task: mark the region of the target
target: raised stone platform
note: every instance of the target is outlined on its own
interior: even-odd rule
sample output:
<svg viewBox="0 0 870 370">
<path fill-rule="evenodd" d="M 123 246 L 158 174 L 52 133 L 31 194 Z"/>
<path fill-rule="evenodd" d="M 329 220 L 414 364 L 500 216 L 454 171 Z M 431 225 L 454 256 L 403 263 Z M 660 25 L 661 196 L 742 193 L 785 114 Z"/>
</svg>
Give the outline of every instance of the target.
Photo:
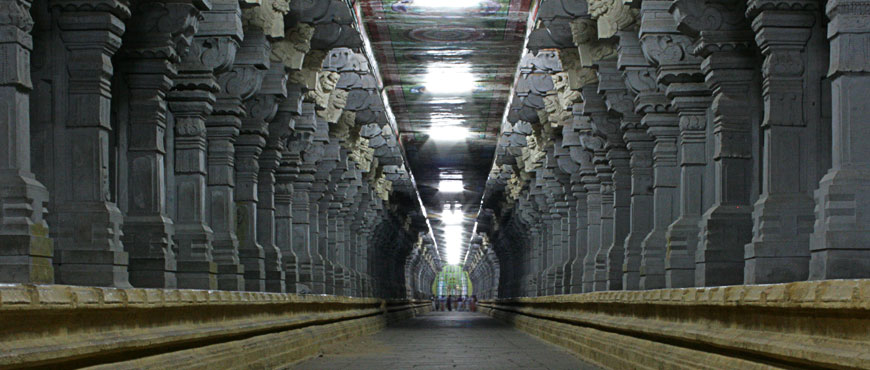
<svg viewBox="0 0 870 370">
<path fill-rule="evenodd" d="M 427 312 L 432 305 L 425 301 L 385 301 L 379 299 L 269 293 L 168 289 L 122 289 L 53 285 L 15 285 L 0 285 L 0 368 L 88 367 L 114 369 L 172 368 L 177 369 L 196 369 L 271 368 L 301 360 L 316 353 L 322 345 L 378 331 L 391 321 Z"/>
<path fill-rule="evenodd" d="M 481 310 L 513 324 L 520 329 L 566 348 L 585 359 L 607 368 L 742 369 L 781 367 L 867 368 L 870 363 L 870 288 L 870 280 L 830 280 L 770 285 L 737 286 L 636 291 L 617 291 L 480 302 Z"/>
</svg>

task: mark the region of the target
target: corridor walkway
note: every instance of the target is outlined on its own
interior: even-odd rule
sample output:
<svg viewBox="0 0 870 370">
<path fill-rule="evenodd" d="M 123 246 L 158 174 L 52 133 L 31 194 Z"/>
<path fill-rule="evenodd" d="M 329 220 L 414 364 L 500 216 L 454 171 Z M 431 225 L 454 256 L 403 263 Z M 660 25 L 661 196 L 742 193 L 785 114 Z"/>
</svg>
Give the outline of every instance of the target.
<svg viewBox="0 0 870 370">
<path fill-rule="evenodd" d="M 324 348 L 322 356 L 296 365 L 293 369 L 319 370 L 350 369 L 596 369 L 596 367 L 581 361 L 564 350 L 523 333 L 481 313 L 457 312 L 433 312 L 416 318 L 402 321 L 374 335 L 334 344 Z"/>
</svg>

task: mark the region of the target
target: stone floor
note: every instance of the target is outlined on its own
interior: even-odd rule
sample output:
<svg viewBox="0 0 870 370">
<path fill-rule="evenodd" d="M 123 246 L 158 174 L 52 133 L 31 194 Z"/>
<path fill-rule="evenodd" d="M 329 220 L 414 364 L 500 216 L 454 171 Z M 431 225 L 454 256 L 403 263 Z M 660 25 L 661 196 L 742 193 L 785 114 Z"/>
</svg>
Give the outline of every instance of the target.
<svg viewBox="0 0 870 370">
<path fill-rule="evenodd" d="M 458 312 L 433 312 L 426 315 L 400 322 L 376 334 L 331 345 L 323 349 L 321 356 L 291 367 L 295 369 L 518 369 L 598 369 L 593 365 L 583 362 L 566 351 L 512 328 L 501 322 L 480 313 Z"/>
</svg>

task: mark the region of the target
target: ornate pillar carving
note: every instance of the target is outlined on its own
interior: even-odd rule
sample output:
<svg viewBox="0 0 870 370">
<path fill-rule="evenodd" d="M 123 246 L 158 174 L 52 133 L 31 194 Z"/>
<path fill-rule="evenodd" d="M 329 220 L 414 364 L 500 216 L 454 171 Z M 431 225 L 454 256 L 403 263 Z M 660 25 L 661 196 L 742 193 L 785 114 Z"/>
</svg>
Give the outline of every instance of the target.
<svg viewBox="0 0 870 370">
<path fill-rule="evenodd" d="M 302 164 L 300 168 L 300 173 L 294 183 L 293 213 L 294 231 L 293 249 L 298 258 L 299 280 L 302 289 L 311 292 L 315 292 L 315 277 L 317 266 L 322 265 L 321 258 L 317 250 L 317 222 L 319 194 L 313 188 L 318 165 L 323 156 L 324 148 L 321 142 L 314 142 L 317 128 L 315 107 L 313 103 L 302 103 L 302 114 L 296 121 L 296 133 L 294 140 L 294 145 L 299 145 L 302 152 Z"/>
<path fill-rule="evenodd" d="M 54 274 L 52 266 L 53 245 L 48 236 L 48 226 L 44 219 L 49 193 L 31 172 L 30 143 L 30 94 L 32 90 L 30 71 L 30 53 L 33 49 L 31 32 L 34 24 L 30 14 L 31 1 L 25 0 L 2 0 L 0 4 L 0 62 L 4 70 L 0 78 L 0 110 L 4 115 L 0 117 L 0 178 L 0 203 L 3 209 L 0 221 L 0 281 L 11 283 L 54 283 Z M 115 248 L 114 254 L 124 253 Z"/>
<path fill-rule="evenodd" d="M 599 253 L 602 247 L 602 185 L 601 180 L 596 174 L 596 160 L 600 161 L 604 151 L 604 140 L 593 134 L 590 119 L 586 116 L 578 116 L 574 126 L 579 129 L 581 144 L 589 154 L 590 161 L 586 167 L 581 164 L 580 173 L 582 182 L 587 193 L 587 252 L 584 258 L 583 277 L 583 292 L 590 292 L 595 290 L 595 282 L 599 281 L 598 286 L 602 291 L 607 280 L 597 280 L 596 275 L 596 265 L 601 269 L 606 261 L 598 261 Z M 583 86 L 584 97 L 593 92 L 587 92 L 587 89 L 597 90 L 597 83 Z M 606 279 L 600 271 L 597 278 Z M 586 100 L 584 100 L 584 113 L 586 110 Z M 599 153 L 596 159 L 595 152 Z"/>
<path fill-rule="evenodd" d="M 258 242 L 257 230 L 258 224 L 257 218 L 259 197 L 260 157 L 267 143 L 269 122 L 276 116 L 279 100 L 286 96 L 286 76 L 283 66 L 279 64 L 272 67 L 269 59 L 270 43 L 259 29 L 247 28 L 243 50 L 251 55 L 251 60 L 258 68 L 251 77 L 258 87 L 253 95 L 244 100 L 245 117 L 241 121 L 240 135 L 235 143 L 235 180 L 234 197 L 237 217 L 235 229 L 239 242 L 239 254 L 240 262 L 244 267 L 245 291 L 264 291 L 266 275 L 264 247 Z M 271 261 L 269 270 L 273 272 L 277 271 L 280 259 L 274 246 L 270 246 Z M 267 184 L 270 195 L 273 189 Z"/>
<path fill-rule="evenodd" d="M 284 114 L 277 118 L 277 112 L 282 102 L 287 96 L 287 73 L 283 64 L 272 61 L 272 65 L 264 81 L 260 94 L 266 94 L 257 105 L 263 107 L 273 107 L 275 115 L 269 122 L 266 144 L 258 160 L 259 168 L 257 187 L 257 241 L 262 246 L 264 253 L 265 283 L 267 292 L 286 292 L 285 280 L 286 273 L 284 269 L 283 254 L 276 239 L 276 205 L 275 201 L 277 184 L 275 176 L 281 160 L 284 144 L 289 136 L 291 127 L 290 116 Z"/>
<path fill-rule="evenodd" d="M 610 243 L 602 246 L 607 248 L 606 256 L 607 290 L 622 290 L 623 269 L 625 254 L 625 241 L 631 229 L 632 181 L 631 156 L 624 141 L 625 133 L 624 128 L 635 127 L 639 125 L 640 117 L 635 114 L 633 100 L 627 91 L 623 76 L 617 68 L 617 60 L 609 59 L 598 62 L 599 92 L 604 95 L 604 101 L 611 116 L 605 119 L 606 124 L 602 124 L 600 119 L 593 120 L 594 127 L 604 133 L 607 139 L 607 153 L 606 157 L 613 173 L 612 177 L 613 189 L 613 223 Z"/>
<path fill-rule="evenodd" d="M 129 287 L 128 272 L 128 255 L 121 241 L 123 218 L 111 191 L 110 156 L 113 65 L 110 60 L 119 49 L 125 28 L 124 21 L 131 16 L 127 2 L 103 1 L 100 12 L 79 1 L 40 2 L 34 13 L 38 18 L 40 40 L 36 52 L 33 76 L 37 83 L 38 101 L 31 109 L 33 139 L 34 167 L 49 189 L 54 212 L 48 216 L 55 242 L 54 282 L 66 284 Z"/>
<path fill-rule="evenodd" d="M 641 23 L 639 36 L 644 57 L 655 67 L 647 73 L 643 68 L 627 67 L 627 84 L 638 85 L 635 103 L 637 112 L 643 115 L 641 124 L 647 128 L 647 133 L 654 139 L 653 156 L 653 221 L 652 228 L 641 243 L 640 279 L 639 289 L 665 288 L 665 261 L 667 244 L 666 233 L 670 224 L 675 221 L 679 213 L 680 198 L 679 194 L 680 180 L 680 168 L 678 164 L 678 138 L 680 133 L 679 118 L 669 99 L 665 95 L 664 88 L 676 77 L 680 76 L 680 66 L 691 62 L 680 45 L 679 36 L 674 34 L 672 17 L 666 12 L 670 1 L 646 1 L 641 6 Z M 637 71 L 636 75 L 628 71 Z M 653 80 L 651 85 L 649 79 Z"/>
<path fill-rule="evenodd" d="M 214 232 L 214 259 L 218 266 L 218 287 L 223 290 L 245 290 L 244 274 L 245 269 L 240 260 L 236 199 L 235 193 L 236 181 L 236 145 L 242 126 L 242 117 L 246 115 L 244 102 L 252 97 L 261 87 L 268 57 L 262 35 L 256 38 L 252 32 L 246 32 L 231 69 L 217 75 L 217 79 L 221 89 L 217 97 L 214 112 L 206 120 L 208 147 L 208 201 L 209 223 Z M 227 15 L 227 24 L 239 32 L 243 29 L 240 9 L 233 9 L 232 13 Z"/>
<path fill-rule="evenodd" d="M 202 13 L 203 17 L 188 53 L 179 65 L 174 88 L 168 94 L 169 109 L 175 117 L 175 190 L 177 202 L 174 218 L 175 226 L 175 240 L 178 245 L 178 287 L 194 289 L 217 289 L 217 266 L 213 258 L 213 231 L 208 223 L 207 202 L 208 145 L 205 120 L 213 111 L 217 93 L 221 90 L 215 76 L 228 70 L 232 65 L 242 37 L 242 29 L 234 27 L 239 7 L 237 0 L 213 0 L 211 10 Z"/>
<path fill-rule="evenodd" d="M 815 194 L 816 206 L 816 221 L 810 245 L 810 279 L 855 278 L 870 278 L 870 248 L 866 245 L 870 237 L 870 215 L 866 212 L 870 205 L 870 143 L 867 139 L 870 135 L 866 97 L 870 95 L 870 59 L 866 58 L 870 36 L 870 2 L 862 0 L 830 0 L 826 6 L 826 13 L 829 19 L 827 33 L 830 44 L 830 66 L 827 77 L 831 79 L 832 99 L 832 167 L 821 180 Z"/>
<path fill-rule="evenodd" d="M 650 67 L 643 55 L 637 34 L 639 29 L 635 26 L 620 32 L 619 55 L 618 67 L 621 71 L 631 104 L 616 105 L 633 109 L 628 112 L 619 111 L 623 116 L 622 120 L 623 138 L 630 153 L 631 183 L 630 230 L 624 244 L 623 285 L 624 290 L 640 290 L 643 242 L 653 227 L 654 208 L 653 187 L 654 182 L 653 157 L 654 142 L 652 137 L 648 132 L 649 127 L 644 123 L 645 113 L 651 110 L 648 101 L 649 95 L 657 93 L 655 78 L 655 70 Z"/>
<path fill-rule="evenodd" d="M 752 41 L 753 34 L 743 14 L 744 4 L 730 0 L 709 0 L 705 2 L 676 0 L 670 8 L 680 30 L 698 38 L 693 52 L 704 59 L 700 67 L 706 76 L 706 81 L 713 94 L 712 108 L 713 138 L 713 180 L 714 185 L 713 204 L 702 216 L 698 248 L 695 255 L 695 285 L 700 286 L 738 285 L 743 282 L 743 257 L 744 245 L 751 241 L 752 225 L 751 208 L 757 187 L 753 157 L 757 158 L 755 151 L 757 138 L 753 136 L 752 129 L 760 124 L 761 113 L 760 100 L 760 76 L 756 69 L 758 63 Z M 716 17 L 716 22 L 709 22 L 711 16 Z"/>
<path fill-rule="evenodd" d="M 574 207 L 576 216 L 575 227 L 575 239 L 572 257 L 569 289 L 568 294 L 583 293 L 583 281 L 584 267 L 583 262 L 588 250 L 588 220 L 587 193 L 582 181 L 582 173 L 584 169 L 591 167 L 591 156 L 582 145 L 580 136 L 574 126 L 575 118 L 573 124 L 563 127 L 562 145 L 569 153 L 569 157 L 564 159 L 570 160 L 571 164 L 566 163 L 562 166 L 566 173 L 570 173 L 571 192 L 575 201 Z M 579 106 L 572 112 L 576 118 L 581 114 L 581 110 Z"/>
<path fill-rule="evenodd" d="M 805 280 L 809 274 L 809 245 L 815 219 L 812 192 L 822 174 L 821 165 L 827 162 L 822 154 L 827 147 L 827 135 L 820 133 L 831 130 L 821 123 L 821 82 L 828 62 L 817 54 L 827 54 L 819 4 L 815 1 L 797 1 L 778 3 L 772 7 L 765 1 L 749 1 L 746 13 L 756 34 L 755 38 L 765 60 L 762 65 L 764 117 L 762 124 L 762 193 L 753 210 L 753 241 L 746 246 L 745 255 L 744 284 L 777 283 Z M 794 160 L 796 156 L 801 160 L 796 164 Z"/>
<path fill-rule="evenodd" d="M 166 94 L 173 85 L 173 80 L 177 75 L 177 65 L 190 47 L 201 16 L 200 11 L 210 9 L 210 3 L 200 0 L 166 0 L 141 2 L 134 8 L 128 31 L 124 36 L 125 59 L 123 63 L 124 74 L 130 93 L 129 116 L 129 143 L 127 157 L 129 170 L 128 187 L 129 204 L 124 227 L 124 242 L 130 252 L 130 282 L 137 287 L 172 288 L 177 286 L 176 273 L 177 265 L 174 241 L 174 224 L 167 212 L 166 196 L 167 192 L 166 155 L 167 105 Z"/>
</svg>

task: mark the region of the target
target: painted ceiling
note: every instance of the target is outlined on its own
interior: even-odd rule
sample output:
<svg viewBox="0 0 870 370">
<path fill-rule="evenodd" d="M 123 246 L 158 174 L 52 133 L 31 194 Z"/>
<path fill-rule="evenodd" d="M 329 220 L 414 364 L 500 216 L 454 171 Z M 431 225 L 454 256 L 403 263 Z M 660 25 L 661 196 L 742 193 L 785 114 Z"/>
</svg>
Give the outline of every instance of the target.
<svg viewBox="0 0 870 370">
<path fill-rule="evenodd" d="M 456 230 L 462 230 L 462 256 L 472 231 L 488 173 L 492 165 L 496 142 L 512 83 L 521 54 L 531 0 L 360 0 L 361 19 L 374 53 L 410 165 L 442 255 L 450 259 L 446 246 L 449 238 L 456 238 Z M 444 180 L 463 183 L 464 191 L 456 192 L 439 191 L 439 186 Z M 457 222 L 460 213 L 465 216 Z"/>
</svg>

